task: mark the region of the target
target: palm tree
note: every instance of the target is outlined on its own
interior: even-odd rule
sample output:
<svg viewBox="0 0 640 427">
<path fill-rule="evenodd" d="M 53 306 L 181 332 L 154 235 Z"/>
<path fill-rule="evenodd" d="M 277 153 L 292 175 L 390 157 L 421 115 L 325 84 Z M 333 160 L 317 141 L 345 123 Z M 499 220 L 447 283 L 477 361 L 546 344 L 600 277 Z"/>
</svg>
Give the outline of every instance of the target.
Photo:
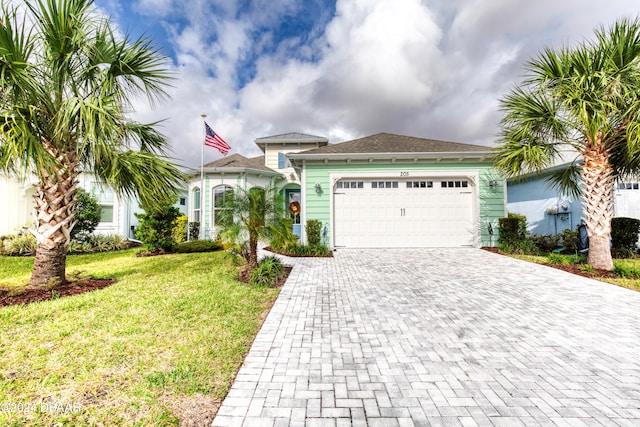
<svg viewBox="0 0 640 427">
<path fill-rule="evenodd" d="M 259 187 L 254 187 L 247 190 L 240 188 L 229 190 L 225 200 L 225 209 L 221 210 L 220 234 L 224 242 L 242 248 L 246 245 L 249 268 L 257 267 L 257 246 L 259 241 L 272 239 L 279 233 L 283 232 L 282 222 L 285 217 L 284 203 L 273 188 L 266 189 Z"/>
<path fill-rule="evenodd" d="M 154 129 L 154 124 L 133 123 L 128 116 L 135 96 L 144 95 L 152 102 L 165 96 L 163 89 L 170 77 L 166 69 L 166 60 L 147 39 L 141 38 L 134 41 L 117 36 L 109 21 L 97 13 L 91 0 L 26 0 L 23 10 L 3 2 L 0 20 L 0 170 L 21 177 L 36 175 L 38 182 L 35 198 L 36 224 L 32 231 L 38 242 L 30 285 L 35 286 L 55 286 L 65 282 L 66 250 L 73 225 L 79 175 L 84 170 L 92 171 L 99 179 L 112 186 L 120 196 L 135 196 L 145 203 L 171 196 L 183 181 L 182 173 L 163 154 L 167 144 L 165 138 Z"/>
<path fill-rule="evenodd" d="M 585 222 L 590 244 L 588 263 L 595 268 L 613 270 L 610 241 L 614 181 L 638 170 L 640 159 L 640 21 L 623 19 L 610 27 L 597 30 L 595 41 L 585 42 L 572 49 L 546 50 L 526 66 L 529 76 L 521 85 L 514 88 L 501 102 L 505 115 L 501 123 L 501 138 L 496 151 L 496 166 L 508 177 L 515 177 L 525 173 L 538 172 L 551 165 L 564 150 L 571 149 L 577 155 L 570 167 L 552 175 L 551 179 L 564 193 L 582 197 Z"/>
</svg>

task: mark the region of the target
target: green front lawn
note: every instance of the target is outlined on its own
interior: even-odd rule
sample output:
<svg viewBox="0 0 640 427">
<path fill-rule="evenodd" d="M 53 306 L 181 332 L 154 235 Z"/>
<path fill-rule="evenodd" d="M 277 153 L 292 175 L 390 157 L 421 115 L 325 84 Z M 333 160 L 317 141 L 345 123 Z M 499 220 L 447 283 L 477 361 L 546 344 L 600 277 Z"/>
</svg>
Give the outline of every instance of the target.
<svg viewBox="0 0 640 427">
<path fill-rule="evenodd" d="M 510 254 L 509 256 L 528 261 L 551 266 L 566 266 L 570 265 L 575 266 L 576 272 L 583 272 L 594 279 L 609 283 L 636 291 L 640 291 L 640 259 L 614 259 L 614 270 L 612 275 L 603 275 L 598 272 L 593 270 L 589 265 L 587 265 L 585 260 L 575 256 L 567 255 L 551 254 L 546 256 L 524 255 L 520 255 Z"/>
<path fill-rule="evenodd" d="M 116 284 L 102 290 L 29 305 L 0 308 L 0 425 L 176 425 L 179 419 L 210 416 L 226 393 L 268 310 L 277 296 L 277 289 L 250 286 L 237 281 L 237 271 L 229 255 L 223 252 L 173 255 L 141 258 L 135 257 L 132 250 L 68 257 L 68 275 L 75 274 L 117 278 Z M 18 288 L 28 281 L 32 258 L 0 257 L 0 286 Z"/>
</svg>

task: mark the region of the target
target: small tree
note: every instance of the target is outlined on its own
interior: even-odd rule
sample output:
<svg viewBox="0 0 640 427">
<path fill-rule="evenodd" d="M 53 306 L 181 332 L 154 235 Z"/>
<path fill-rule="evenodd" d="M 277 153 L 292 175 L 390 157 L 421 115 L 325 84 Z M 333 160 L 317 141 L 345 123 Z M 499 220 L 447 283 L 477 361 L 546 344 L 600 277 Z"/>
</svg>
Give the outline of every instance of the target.
<svg viewBox="0 0 640 427">
<path fill-rule="evenodd" d="M 257 245 L 260 240 L 270 240 L 283 228 L 279 226 L 285 215 L 284 203 L 273 188 L 268 188 L 254 187 L 248 190 L 238 188 L 234 191 L 230 189 L 229 197 L 225 197 L 225 208 L 221 212 L 220 234 L 224 243 L 239 247 L 247 246 L 248 252 L 248 263 L 251 270 L 257 266 Z"/>
<path fill-rule="evenodd" d="M 77 188 L 77 192 L 75 210 L 75 224 L 71 231 L 70 239 L 78 241 L 86 241 L 95 229 L 100 221 L 101 208 L 96 197 L 90 193 L 81 188 Z"/>
<path fill-rule="evenodd" d="M 139 220 L 139 224 L 136 233 L 136 237 L 146 245 L 149 250 L 161 250 L 167 252 L 171 252 L 176 245 L 176 241 L 173 235 L 173 230 L 176 220 L 181 214 L 178 208 L 172 206 L 171 202 L 166 202 L 163 206 L 159 207 L 149 206 L 143 206 L 145 213 L 139 214 L 135 214 Z"/>
</svg>

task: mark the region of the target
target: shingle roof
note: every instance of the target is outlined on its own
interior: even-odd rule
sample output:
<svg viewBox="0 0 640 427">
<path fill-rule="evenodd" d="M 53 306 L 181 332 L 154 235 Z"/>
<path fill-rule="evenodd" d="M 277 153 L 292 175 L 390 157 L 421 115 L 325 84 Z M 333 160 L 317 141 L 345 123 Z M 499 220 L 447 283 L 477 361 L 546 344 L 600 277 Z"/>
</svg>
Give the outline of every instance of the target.
<svg viewBox="0 0 640 427">
<path fill-rule="evenodd" d="M 366 154 L 370 153 L 374 154 L 391 153 L 443 153 L 466 152 L 485 152 L 490 150 L 490 147 L 422 138 L 400 135 L 385 133 L 377 134 L 357 139 L 336 144 L 332 144 L 319 148 L 306 151 L 300 154 L 306 155 L 325 154 Z"/>
<path fill-rule="evenodd" d="M 203 166 L 206 168 L 216 168 L 251 169 L 261 170 L 276 173 L 277 172 L 265 166 L 265 161 L 264 156 L 260 156 L 252 158 L 247 158 L 237 153 L 235 153 L 230 155 L 206 164 Z"/>
</svg>

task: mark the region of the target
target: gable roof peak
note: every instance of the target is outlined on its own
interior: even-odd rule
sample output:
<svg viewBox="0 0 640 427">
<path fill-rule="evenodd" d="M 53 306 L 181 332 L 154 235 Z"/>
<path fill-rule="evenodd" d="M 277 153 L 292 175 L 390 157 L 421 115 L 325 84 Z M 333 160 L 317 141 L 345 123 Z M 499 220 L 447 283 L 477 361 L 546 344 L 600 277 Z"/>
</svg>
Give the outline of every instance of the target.
<svg viewBox="0 0 640 427">
<path fill-rule="evenodd" d="M 211 169 L 215 169 L 219 171 L 230 170 L 228 171 L 249 170 L 268 172 L 273 174 L 277 174 L 279 173 L 265 166 L 265 159 L 264 155 L 255 157 L 249 158 L 237 153 L 232 154 L 205 164 L 203 168 Z"/>
</svg>

